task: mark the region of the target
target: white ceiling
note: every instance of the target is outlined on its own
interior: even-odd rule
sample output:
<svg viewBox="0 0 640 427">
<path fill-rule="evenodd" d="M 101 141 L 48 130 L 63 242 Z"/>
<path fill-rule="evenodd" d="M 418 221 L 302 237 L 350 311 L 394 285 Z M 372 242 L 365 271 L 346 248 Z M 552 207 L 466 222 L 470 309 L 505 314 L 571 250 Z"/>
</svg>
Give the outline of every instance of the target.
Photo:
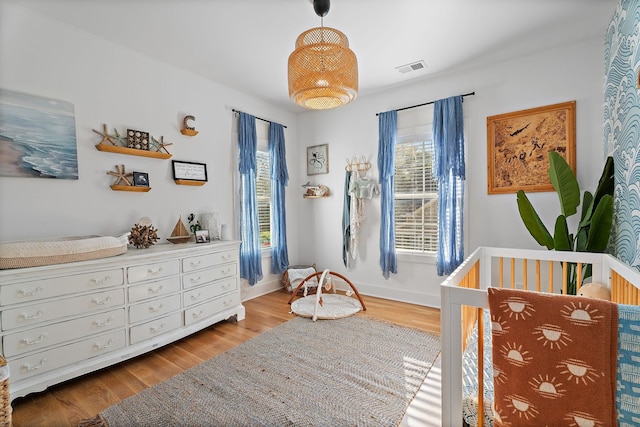
<svg viewBox="0 0 640 427">
<path fill-rule="evenodd" d="M 604 35 L 617 4 L 615 0 L 334 0 L 323 24 L 345 32 L 358 59 L 360 97 L 389 87 L 459 69 L 471 69 L 476 66 L 588 38 L 602 37 L 604 45 Z M 321 24 L 309 0 L 0 0 L 18 3 L 68 24 L 223 84 L 260 97 L 295 112 L 305 111 L 289 100 L 287 85 L 287 60 L 294 47 L 296 37 L 303 31 Z M 426 70 L 402 74 L 394 68 L 423 59 L 427 66 Z"/>
</svg>

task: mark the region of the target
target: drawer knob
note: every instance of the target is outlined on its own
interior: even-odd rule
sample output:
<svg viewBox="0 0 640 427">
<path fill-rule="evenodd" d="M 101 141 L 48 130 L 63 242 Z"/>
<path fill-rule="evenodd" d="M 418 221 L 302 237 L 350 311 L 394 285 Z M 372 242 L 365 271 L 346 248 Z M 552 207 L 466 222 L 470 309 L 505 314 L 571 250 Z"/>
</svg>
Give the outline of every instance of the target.
<svg viewBox="0 0 640 427">
<path fill-rule="evenodd" d="M 191 267 L 194 268 L 198 267 L 201 263 L 201 260 L 199 260 L 196 262 L 191 261 L 190 264 Z"/>
<path fill-rule="evenodd" d="M 231 283 L 225 283 L 221 285 L 222 290 L 227 290 L 231 288 Z"/>
<path fill-rule="evenodd" d="M 39 286 L 34 289 L 30 291 L 29 291 L 22 289 L 21 289 L 17 291 L 18 295 L 27 297 L 36 295 L 41 292 L 42 292 L 43 289 Z"/>
<path fill-rule="evenodd" d="M 21 369 L 23 370 L 30 371 L 34 371 L 41 368 L 42 367 L 47 363 L 47 358 L 44 358 L 40 360 L 40 362 L 36 365 L 32 365 L 28 363 L 25 363 L 21 365 Z"/>
<path fill-rule="evenodd" d="M 190 278 L 191 283 L 197 283 L 201 280 L 201 276 L 196 276 L 198 277 L 194 277 Z"/>
<path fill-rule="evenodd" d="M 156 269 L 150 268 L 147 271 L 149 275 L 157 275 L 164 270 L 162 269 L 164 268 L 160 267 Z"/>
<path fill-rule="evenodd" d="M 38 338 L 34 339 L 28 338 L 29 337 L 20 339 L 20 343 L 26 345 L 33 345 L 41 343 L 48 335 L 46 332 L 39 335 Z"/>
<path fill-rule="evenodd" d="M 148 308 L 150 312 L 156 312 L 161 311 L 164 307 L 164 303 L 161 303 L 161 304 L 155 307 L 153 307 L 149 306 Z"/>
<path fill-rule="evenodd" d="M 20 318 L 24 320 L 29 320 L 36 319 L 40 317 L 44 314 L 45 310 L 44 309 L 40 309 L 35 313 L 31 315 L 26 314 L 28 313 L 23 312 L 18 315 L 19 317 Z"/>
<path fill-rule="evenodd" d="M 192 294 L 190 297 L 192 301 L 196 301 L 200 299 L 201 295 L 201 293 L 200 292 L 195 295 Z"/>
<path fill-rule="evenodd" d="M 204 313 L 202 309 L 197 313 L 192 313 L 192 317 L 195 319 L 197 319 L 201 318 Z"/>
<path fill-rule="evenodd" d="M 163 289 L 163 285 L 160 285 L 155 288 L 150 287 L 148 288 L 148 292 L 151 294 L 155 294 L 159 292 Z"/>
<path fill-rule="evenodd" d="M 112 323 L 114 319 L 112 316 L 109 316 L 108 318 L 102 321 L 97 320 L 93 321 L 93 325 L 97 326 L 98 327 L 103 327 L 108 325 Z"/>
<path fill-rule="evenodd" d="M 108 275 L 101 279 L 97 279 L 92 277 L 90 280 L 91 283 L 95 285 L 102 285 L 106 283 L 110 280 L 110 276 Z"/>
<path fill-rule="evenodd" d="M 112 345 L 114 341 L 113 338 L 110 338 L 107 342 L 103 344 L 95 343 L 93 345 L 94 348 L 98 350 L 102 350 L 107 348 L 111 346 Z"/>
<path fill-rule="evenodd" d="M 92 301 L 94 304 L 99 305 L 104 305 L 108 303 L 111 299 L 111 296 L 106 296 L 104 299 L 100 300 L 96 299 L 98 298 L 93 298 Z"/>
<path fill-rule="evenodd" d="M 225 254 L 221 255 L 221 257 L 223 261 L 227 261 L 227 260 L 231 259 L 231 254 Z"/>
<path fill-rule="evenodd" d="M 165 328 L 165 324 L 163 322 L 160 326 L 156 327 L 151 327 L 149 328 L 151 333 L 157 333 L 161 331 Z"/>
</svg>

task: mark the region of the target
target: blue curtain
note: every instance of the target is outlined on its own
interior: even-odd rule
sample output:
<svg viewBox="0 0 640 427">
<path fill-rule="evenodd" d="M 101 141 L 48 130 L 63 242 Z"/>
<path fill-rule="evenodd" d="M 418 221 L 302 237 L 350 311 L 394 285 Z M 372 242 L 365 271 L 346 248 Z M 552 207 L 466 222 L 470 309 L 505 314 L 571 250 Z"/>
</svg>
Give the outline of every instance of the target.
<svg viewBox="0 0 640 427">
<path fill-rule="evenodd" d="M 462 262 L 464 258 L 463 237 L 463 208 L 465 169 L 462 100 L 462 96 L 457 96 L 434 102 L 433 132 L 434 150 L 434 174 L 439 183 L 438 200 L 438 217 L 439 223 L 438 232 L 437 275 L 447 275 L 454 271 Z"/>
<path fill-rule="evenodd" d="M 261 253 L 256 190 L 256 162 L 257 142 L 255 120 L 254 116 L 240 112 L 239 117 L 238 143 L 239 147 L 239 169 L 241 181 L 241 216 L 240 225 L 242 241 L 240 247 L 240 276 L 248 281 L 249 285 L 253 285 L 262 279 Z"/>
<path fill-rule="evenodd" d="M 288 184 L 289 177 L 286 162 L 286 153 L 284 133 L 284 129 L 282 125 L 275 123 L 270 123 L 268 145 L 270 161 L 271 201 L 271 272 L 274 274 L 280 274 L 285 272 L 289 264 L 287 247 L 286 224 L 285 195 L 285 188 Z"/>
<path fill-rule="evenodd" d="M 397 260 L 395 246 L 394 187 L 395 151 L 397 120 L 397 111 L 388 111 L 390 112 L 379 113 L 379 131 L 378 164 L 381 198 L 381 217 L 380 240 L 380 264 L 384 278 L 389 279 L 390 273 L 397 273 Z"/>
</svg>

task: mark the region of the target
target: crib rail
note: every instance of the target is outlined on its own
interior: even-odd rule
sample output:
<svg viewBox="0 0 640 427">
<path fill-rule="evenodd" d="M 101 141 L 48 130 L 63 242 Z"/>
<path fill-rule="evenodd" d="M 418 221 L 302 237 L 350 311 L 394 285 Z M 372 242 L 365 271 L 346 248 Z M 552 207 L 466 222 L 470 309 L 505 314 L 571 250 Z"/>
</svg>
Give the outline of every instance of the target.
<svg viewBox="0 0 640 427">
<path fill-rule="evenodd" d="M 441 285 L 442 387 L 442 426 L 462 426 L 462 352 L 477 320 L 482 318 L 482 310 L 488 308 L 487 287 L 505 287 L 551 293 L 567 293 L 569 272 L 573 269 L 577 278 L 576 289 L 580 288 L 584 271 L 589 265 L 593 271 L 590 281 L 609 285 L 613 302 L 627 304 L 640 304 L 640 273 L 607 254 L 581 253 L 482 247 L 473 252 Z M 484 332 L 480 326 L 478 330 L 479 386 L 478 401 L 479 412 L 484 408 L 484 397 L 482 367 Z M 479 427 L 483 425 L 484 417 L 479 416 Z"/>
</svg>

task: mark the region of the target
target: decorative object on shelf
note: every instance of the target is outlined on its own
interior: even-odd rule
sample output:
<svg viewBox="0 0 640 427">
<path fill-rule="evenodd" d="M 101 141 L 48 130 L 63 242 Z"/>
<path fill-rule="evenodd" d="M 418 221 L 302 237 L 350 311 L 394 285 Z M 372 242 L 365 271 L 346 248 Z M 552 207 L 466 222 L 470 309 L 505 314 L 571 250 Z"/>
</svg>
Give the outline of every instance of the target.
<svg viewBox="0 0 640 427">
<path fill-rule="evenodd" d="M 200 229 L 195 232 L 195 237 L 196 243 L 209 243 L 210 239 L 209 230 L 205 229 Z"/>
<path fill-rule="evenodd" d="M 195 117 L 191 115 L 188 115 L 184 117 L 183 124 L 183 128 L 180 132 L 184 135 L 190 136 L 194 136 L 198 134 L 198 131 L 195 130 L 195 127 L 191 126 L 188 125 L 188 121 L 195 121 Z"/>
<path fill-rule="evenodd" d="M 519 189 L 532 192 L 554 191 L 553 186 L 546 172 L 550 166 L 548 153 L 557 152 L 564 158 L 575 173 L 576 155 L 576 101 L 562 103 L 487 117 L 488 194 L 516 193 Z"/>
<path fill-rule="evenodd" d="M 201 214 L 201 218 L 202 228 L 203 229 L 209 230 L 210 240 L 220 240 L 220 234 L 219 227 L 218 223 L 219 217 L 217 212 L 211 212 L 209 213 L 205 213 Z"/>
<path fill-rule="evenodd" d="M 321 17 L 321 27 L 313 28 L 302 33 L 296 40 L 295 47 L 288 60 L 288 88 L 290 98 L 299 105 L 309 109 L 326 110 L 347 104 L 356 98 L 358 90 L 358 68 L 356 55 L 349 48 L 349 43 L 346 35 L 336 29 L 323 26 L 323 18 L 328 13 L 330 6 L 330 0 L 313 0 L 314 9 L 317 15 Z"/>
<path fill-rule="evenodd" d="M 164 137 L 162 136 L 161 135 L 160 140 L 155 139 L 152 135 L 151 137 L 151 146 L 158 152 L 162 152 L 163 150 L 166 154 L 170 154 L 166 148 L 166 146 L 171 145 L 173 144 L 171 143 L 165 143 L 164 141 Z"/>
<path fill-rule="evenodd" d="M 202 163 L 180 161 L 172 160 L 173 172 L 173 177 L 176 184 L 185 185 L 203 185 L 207 180 L 207 171 L 206 164 Z"/>
<path fill-rule="evenodd" d="M 128 239 L 130 244 L 134 245 L 137 249 L 144 248 L 148 248 L 154 244 L 159 240 L 157 233 L 158 231 L 152 224 L 150 218 L 146 217 L 142 217 L 132 228 Z"/>
<path fill-rule="evenodd" d="M 315 185 L 308 182 L 302 186 L 306 191 L 303 196 L 305 198 L 314 198 L 329 197 L 330 191 L 328 187 L 323 185 Z"/>
<path fill-rule="evenodd" d="M 329 163 L 328 144 L 322 144 L 324 145 L 319 145 L 307 147 L 307 175 L 326 174 L 329 172 Z"/>
<path fill-rule="evenodd" d="M 173 144 L 171 143 L 165 143 L 162 135 L 159 140 L 152 137 L 149 139 L 149 133 L 132 130 L 127 130 L 127 135 L 121 135 L 114 128 L 114 135 L 109 134 L 107 125 L 103 123 L 103 131 L 101 132 L 93 128 L 92 131 L 103 137 L 97 145 L 96 143 L 96 148 L 101 151 L 162 159 L 167 159 L 172 156 L 165 147 Z M 132 131 L 133 135 L 129 135 Z M 156 151 L 151 150 L 152 147 Z"/>
<path fill-rule="evenodd" d="M 149 182 L 148 173 L 142 172 L 133 172 L 133 185 L 136 186 L 149 187 Z"/>
<path fill-rule="evenodd" d="M 113 186 L 117 186 L 122 185 L 131 186 L 132 184 L 129 178 L 130 178 L 134 175 L 131 173 L 127 173 L 125 169 L 125 165 L 124 164 L 120 165 L 115 165 L 116 171 L 108 171 L 107 174 L 116 177 L 116 181 L 113 184 Z"/>
<path fill-rule="evenodd" d="M 233 238 L 231 228 L 228 224 L 221 224 L 220 231 L 220 236 L 221 240 L 232 240 Z"/>
<path fill-rule="evenodd" d="M 345 166 L 345 171 L 351 172 L 366 173 L 371 167 L 371 163 L 367 161 L 366 157 L 364 155 L 359 162 L 355 156 L 353 160 L 347 159 L 347 166 Z"/>
<path fill-rule="evenodd" d="M 143 150 L 149 150 L 149 134 L 150 133 L 131 129 L 127 129 L 127 148 L 133 148 Z"/>
<path fill-rule="evenodd" d="M 195 215 L 192 213 L 190 213 L 187 218 L 189 223 L 189 228 L 194 235 L 197 231 L 202 229 L 202 227 L 199 221 L 195 219 Z"/>
<path fill-rule="evenodd" d="M 192 237 L 180 217 L 173 229 L 171 235 L 166 239 L 174 244 L 179 243 L 185 243 L 189 241 Z"/>
</svg>

